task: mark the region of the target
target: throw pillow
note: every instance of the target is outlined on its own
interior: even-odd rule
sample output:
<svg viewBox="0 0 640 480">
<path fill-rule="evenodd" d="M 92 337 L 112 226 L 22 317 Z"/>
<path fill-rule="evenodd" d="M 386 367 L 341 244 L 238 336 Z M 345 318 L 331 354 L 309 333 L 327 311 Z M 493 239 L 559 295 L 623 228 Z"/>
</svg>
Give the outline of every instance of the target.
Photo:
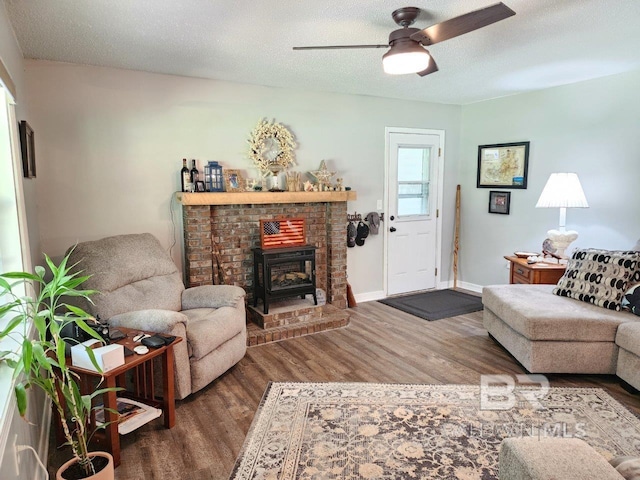
<svg viewBox="0 0 640 480">
<path fill-rule="evenodd" d="M 620 310 L 623 297 L 627 291 L 629 285 L 640 282 L 640 252 L 630 251 L 612 251 L 592 249 L 582 249 L 574 252 L 568 263 L 564 274 L 552 292 L 558 295 L 575 299 L 613 310 Z"/>
<path fill-rule="evenodd" d="M 640 284 L 636 284 L 630 288 L 624 295 L 621 303 L 621 307 L 629 310 L 633 313 L 640 316 Z"/>
</svg>

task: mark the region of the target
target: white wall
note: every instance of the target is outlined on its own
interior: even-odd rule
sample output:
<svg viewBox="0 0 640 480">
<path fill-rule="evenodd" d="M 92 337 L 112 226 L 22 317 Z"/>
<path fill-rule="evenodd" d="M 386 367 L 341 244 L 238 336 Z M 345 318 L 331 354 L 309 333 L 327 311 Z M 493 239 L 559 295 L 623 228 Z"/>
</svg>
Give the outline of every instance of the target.
<svg viewBox="0 0 640 480">
<path fill-rule="evenodd" d="M 1 365 L 0 370 L 0 478 L 30 479 L 44 478 L 39 470 L 32 452 L 27 451 L 20 453 L 20 473 L 15 472 L 15 455 L 13 447 L 14 440 L 17 445 L 29 445 L 37 449 L 41 457 L 46 461 L 48 430 L 48 418 L 44 418 L 45 412 L 43 408 L 48 407 L 41 393 L 30 389 L 29 402 L 28 422 L 19 416 L 12 393 L 10 372 L 6 365 Z M 23 59 L 5 10 L 5 4 L 0 2 L 0 56 L 16 87 L 16 113 L 19 120 L 27 119 L 27 98 L 24 82 Z M 36 253 L 39 249 L 35 192 L 35 180 L 24 180 L 23 184 L 32 258 L 37 259 Z"/>
<path fill-rule="evenodd" d="M 0 7 L 0 56 L 16 87 L 16 114 L 18 121 L 26 120 L 31 124 L 28 108 L 28 95 L 26 91 L 24 72 L 24 63 L 21 50 L 14 36 L 13 29 L 9 22 L 4 3 Z M 36 190 L 38 183 L 37 179 L 23 179 L 23 188 L 25 200 L 25 207 L 29 232 L 29 248 L 33 262 L 36 264 L 41 255 L 37 216 Z"/>
<path fill-rule="evenodd" d="M 247 143 L 250 133 L 261 118 L 275 119 L 291 129 L 299 145 L 297 151 L 298 171 L 316 170 L 322 159 L 358 193 L 358 200 L 348 205 L 349 211 L 365 214 L 376 209 L 376 200 L 383 198 L 385 126 L 446 129 L 446 197 L 452 197 L 456 182 L 461 107 L 358 96 L 307 92 L 129 71 L 40 61 L 27 61 L 26 74 L 38 143 L 39 215 L 44 252 L 57 257 L 76 242 L 122 233 L 152 232 L 167 249 L 175 240 L 179 244 L 172 252 L 176 264 L 181 264 L 181 226 L 173 233 L 170 211 L 171 194 L 179 189 L 179 172 L 182 158 L 221 161 L 224 167 L 242 169 L 252 177 L 258 177 L 247 156 Z M 383 290 L 383 242 L 380 236 L 367 238 L 365 246 L 348 249 L 348 279 L 356 294 Z M 446 268 L 449 264 L 454 199 L 447 198 L 444 213 L 443 258 L 444 280 L 448 279 Z M 173 205 L 174 217 L 181 217 L 180 207 Z"/>
<path fill-rule="evenodd" d="M 540 251 L 547 230 L 558 227 L 559 209 L 534 209 L 545 182 L 552 172 L 578 172 L 590 209 L 567 209 L 567 229 L 575 229 L 581 236 L 568 248 L 587 247 L 614 249 L 630 249 L 640 236 L 640 136 L 638 130 L 640 123 L 640 72 L 632 72 L 526 94 L 488 101 L 463 107 L 460 180 L 462 187 L 461 279 L 466 282 L 483 285 L 508 282 L 508 271 L 502 257 L 518 250 Z M 511 212 L 509 216 L 487 213 L 489 189 L 476 189 L 477 145 L 512 142 L 530 140 L 528 188 L 524 190 L 511 190 Z"/>
</svg>

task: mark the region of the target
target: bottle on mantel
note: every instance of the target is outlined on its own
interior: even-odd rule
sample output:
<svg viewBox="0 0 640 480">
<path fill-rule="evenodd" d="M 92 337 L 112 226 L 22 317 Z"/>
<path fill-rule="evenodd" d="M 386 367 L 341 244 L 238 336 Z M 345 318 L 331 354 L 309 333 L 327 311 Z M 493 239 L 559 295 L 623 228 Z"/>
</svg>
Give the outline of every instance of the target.
<svg viewBox="0 0 640 480">
<path fill-rule="evenodd" d="M 199 172 L 196 166 L 196 160 L 192 158 L 192 167 L 190 171 L 190 178 L 193 190 L 194 191 L 196 191 L 196 183 L 199 179 Z"/>
<path fill-rule="evenodd" d="M 191 192 L 192 190 L 191 178 L 189 170 L 187 166 L 187 161 L 185 157 L 183 160 L 183 166 L 181 170 L 181 186 L 182 192 Z"/>
</svg>

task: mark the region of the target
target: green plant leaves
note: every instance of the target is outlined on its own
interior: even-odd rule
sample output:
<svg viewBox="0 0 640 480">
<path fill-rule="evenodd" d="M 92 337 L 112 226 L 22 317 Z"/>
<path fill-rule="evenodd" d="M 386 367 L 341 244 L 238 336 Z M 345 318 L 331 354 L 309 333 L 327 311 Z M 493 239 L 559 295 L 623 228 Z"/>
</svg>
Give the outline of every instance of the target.
<svg viewBox="0 0 640 480">
<path fill-rule="evenodd" d="M 25 386 L 21 383 L 17 383 L 14 388 L 14 392 L 19 412 L 22 417 L 26 414 L 27 404 L 27 396 Z"/>
<path fill-rule="evenodd" d="M 57 265 L 45 254 L 46 268 L 39 266 L 34 268 L 35 274 L 24 272 L 10 272 L 0 275 L 0 296 L 7 299 L 0 307 L 0 319 L 8 319 L 0 331 L 0 339 L 11 336 L 21 347 L 20 352 L 0 351 L 0 360 L 12 369 L 15 382 L 14 393 L 19 412 L 23 417 L 26 413 L 28 404 L 27 390 L 31 384 L 40 387 L 51 399 L 66 426 L 66 443 L 72 447 L 74 456 L 80 459 L 79 463 L 90 466 L 90 460 L 87 456 L 87 443 L 90 435 L 86 428 L 91 411 L 93 398 L 106 392 L 119 389 L 103 388 L 82 396 L 77 380 L 77 375 L 69 369 L 65 355 L 66 344 L 60 333 L 66 325 L 75 325 L 89 336 L 102 341 L 98 333 L 87 325 L 86 321 L 92 318 L 86 311 L 64 302 L 65 297 L 81 297 L 91 302 L 90 296 L 98 292 L 80 287 L 89 277 L 74 271 L 78 265 L 68 266 L 69 254 Z M 24 295 L 23 285 L 30 292 L 38 292 L 36 299 Z M 97 362 L 93 351 L 89 349 L 88 354 L 96 368 Z M 26 326 L 32 324 L 38 333 L 30 339 L 31 329 Z M 25 380 L 20 376 L 24 372 Z"/>
</svg>

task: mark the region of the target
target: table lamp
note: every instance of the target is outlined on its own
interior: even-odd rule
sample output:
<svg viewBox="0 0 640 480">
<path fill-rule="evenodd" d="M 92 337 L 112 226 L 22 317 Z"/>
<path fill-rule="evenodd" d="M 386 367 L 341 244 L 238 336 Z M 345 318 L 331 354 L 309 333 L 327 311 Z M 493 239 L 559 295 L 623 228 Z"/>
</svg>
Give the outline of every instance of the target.
<svg viewBox="0 0 640 480">
<path fill-rule="evenodd" d="M 578 233 L 572 230 L 567 231 L 565 227 L 566 223 L 566 208 L 588 208 L 588 204 L 578 177 L 576 173 L 552 173 L 549 178 L 541 194 L 535 207 L 538 208 L 560 208 L 559 229 L 552 229 L 547 232 L 548 237 L 551 241 L 556 249 L 556 254 L 566 259 L 565 251 L 570 244 L 578 238 Z"/>
</svg>

